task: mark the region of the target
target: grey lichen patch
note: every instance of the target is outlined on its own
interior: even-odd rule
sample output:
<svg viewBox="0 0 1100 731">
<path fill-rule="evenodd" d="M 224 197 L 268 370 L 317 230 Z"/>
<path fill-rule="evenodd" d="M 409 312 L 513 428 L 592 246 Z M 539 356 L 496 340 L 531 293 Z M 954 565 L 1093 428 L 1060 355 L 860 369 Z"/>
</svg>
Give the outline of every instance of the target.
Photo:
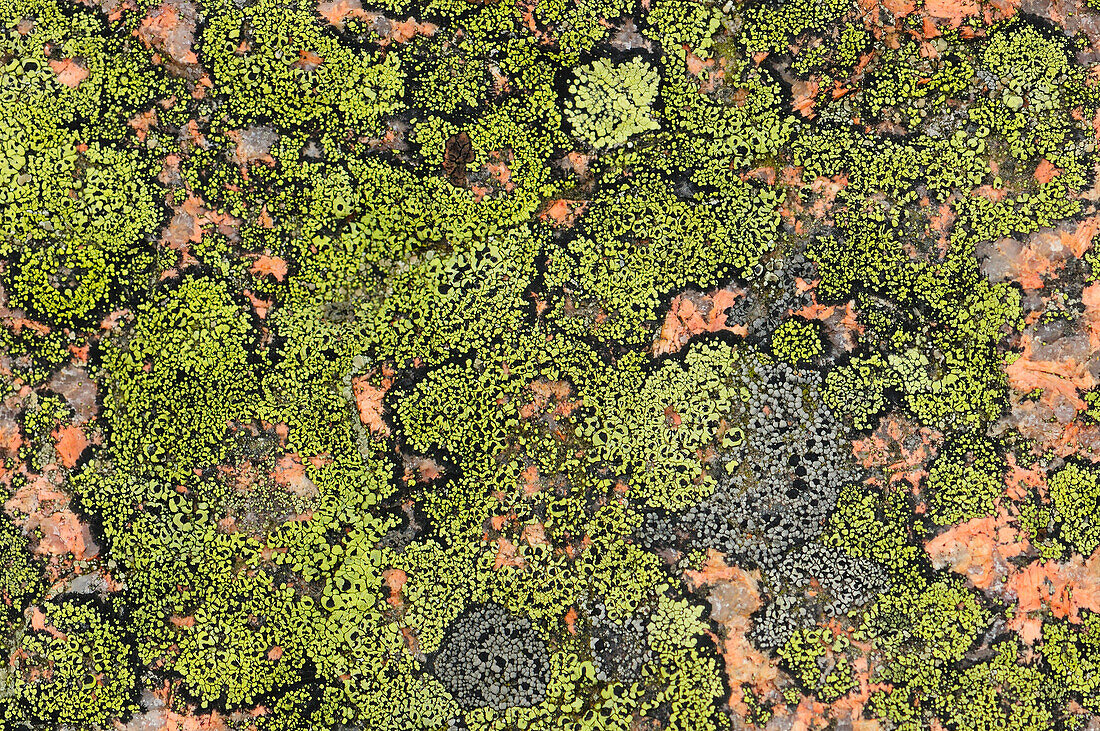
<svg viewBox="0 0 1100 731">
<path fill-rule="evenodd" d="M 447 635 L 433 663 L 436 676 L 463 709 L 487 707 L 498 710 L 514 707 L 529 707 L 537 705 L 545 699 L 549 673 L 549 657 L 545 641 L 525 618 L 511 615 L 498 605 L 489 603 L 469 610 L 447 628 Z"/>
</svg>

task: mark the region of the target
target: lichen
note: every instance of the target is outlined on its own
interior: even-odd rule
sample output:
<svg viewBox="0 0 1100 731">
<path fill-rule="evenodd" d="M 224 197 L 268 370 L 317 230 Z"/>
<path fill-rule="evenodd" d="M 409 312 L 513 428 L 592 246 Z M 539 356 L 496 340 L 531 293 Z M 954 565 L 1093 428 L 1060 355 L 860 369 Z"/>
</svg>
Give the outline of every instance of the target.
<svg viewBox="0 0 1100 731">
<path fill-rule="evenodd" d="M 1100 336 L 1095 171 L 1099 99 L 1094 8 L 1007 2 L 785 0 L 369 1 L 194 3 L 187 0 L 9 0 L 0 11 L 0 726 L 13 729 L 206 728 L 501 731 L 702 730 L 756 727 L 1078 729 L 1100 713 L 1097 673 Z"/>
</svg>

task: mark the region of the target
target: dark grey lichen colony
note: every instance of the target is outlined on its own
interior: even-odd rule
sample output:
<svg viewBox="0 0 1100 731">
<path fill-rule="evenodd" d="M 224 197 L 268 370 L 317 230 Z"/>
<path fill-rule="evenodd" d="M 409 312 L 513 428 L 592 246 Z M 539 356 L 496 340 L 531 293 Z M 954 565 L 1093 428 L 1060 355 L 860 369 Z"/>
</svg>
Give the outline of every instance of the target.
<svg viewBox="0 0 1100 731">
<path fill-rule="evenodd" d="M 0 729 L 463 731 L 641 731 L 735 729 L 1096 729 L 1100 723 L 1100 284 L 1100 12 L 1087 0 L 343 0 L 0 0 Z"/>
</svg>

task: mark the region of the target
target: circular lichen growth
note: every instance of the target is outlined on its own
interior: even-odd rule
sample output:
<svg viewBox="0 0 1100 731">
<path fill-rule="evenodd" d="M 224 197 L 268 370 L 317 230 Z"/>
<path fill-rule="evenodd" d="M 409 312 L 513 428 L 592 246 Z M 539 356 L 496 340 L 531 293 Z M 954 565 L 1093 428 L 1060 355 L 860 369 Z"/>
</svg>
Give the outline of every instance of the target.
<svg viewBox="0 0 1100 731">
<path fill-rule="evenodd" d="M 820 525 L 835 503 L 840 486 L 857 475 L 847 458 L 837 422 L 822 403 L 813 375 L 749 352 L 742 357 L 729 390 L 737 395 L 724 419 L 730 425 L 722 439 L 714 492 L 689 508 L 674 520 L 690 543 L 702 548 L 712 548 L 764 566 L 771 566 L 789 552 L 820 532 Z M 665 515 L 655 512 L 650 537 L 676 534 Z"/>
<path fill-rule="evenodd" d="M 110 286 L 107 258 L 99 248 L 76 248 L 71 243 L 54 249 L 27 249 L 22 252 L 17 273 L 13 278 L 12 299 L 14 303 L 46 318 L 62 322 L 84 319 L 108 298 Z"/>
<path fill-rule="evenodd" d="M 445 688 L 453 695 L 460 706 L 467 709 L 488 707 L 497 710 L 513 707 L 532 707 L 545 699 L 549 668 L 549 658 L 545 642 L 526 618 L 510 616 L 501 606 L 489 603 L 465 614 L 452 625 L 434 664 L 436 673 Z"/>
<path fill-rule="evenodd" d="M 657 71 L 639 57 L 621 64 L 613 64 L 605 59 L 599 59 L 577 70 L 576 81 L 569 86 L 570 97 L 565 104 L 565 113 L 576 135 L 598 149 L 622 145 L 633 135 L 660 128 L 651 108 L 657 98 L 659 77 Z"/>
</svg>

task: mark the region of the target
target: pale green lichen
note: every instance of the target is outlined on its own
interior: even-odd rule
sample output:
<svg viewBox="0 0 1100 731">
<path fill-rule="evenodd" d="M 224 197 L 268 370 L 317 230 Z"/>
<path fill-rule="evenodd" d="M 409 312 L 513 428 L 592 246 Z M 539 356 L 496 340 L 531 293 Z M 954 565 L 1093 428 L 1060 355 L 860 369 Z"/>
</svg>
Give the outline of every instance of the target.
<svg viewBox="0 0 1100 731">
<path fill-rule="evenodd" d="M 598 59 L 579 70 L 576 81 L 569 86 L 571 97 L 566 103 L 566 116 L 577 136 L 598 149 L 621 145 L 635 135 L 661 127 L 652 109 L 658 94 L 658 72 L 639 57 L 620 64 L 614 64 L 605 59 Z"/>
</svg>

